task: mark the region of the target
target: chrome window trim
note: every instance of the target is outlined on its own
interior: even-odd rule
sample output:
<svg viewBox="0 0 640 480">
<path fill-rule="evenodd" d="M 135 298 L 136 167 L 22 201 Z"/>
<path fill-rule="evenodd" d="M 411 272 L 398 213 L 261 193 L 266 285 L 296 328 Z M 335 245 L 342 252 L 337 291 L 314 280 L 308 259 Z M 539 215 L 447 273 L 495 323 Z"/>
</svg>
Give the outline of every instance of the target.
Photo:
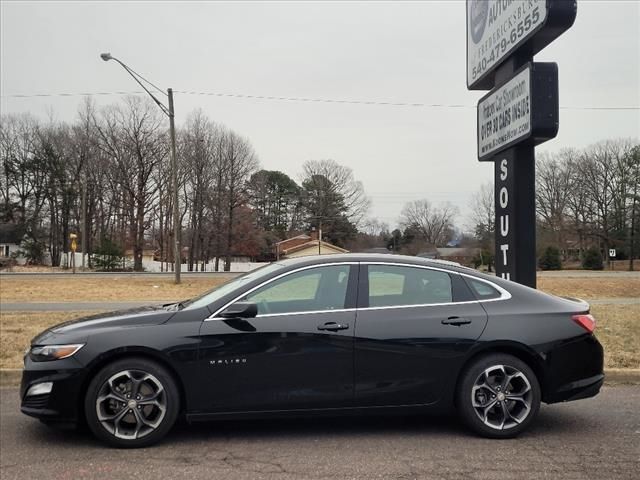
<svg viewBox="0 0 640 480">
<path fill-rule="evenodd" d="M 482 303 L 489 302 L 499 301 L 511 299 L 512 297 L 511 293 L 502 287 L 488 280 L 471 275 L 463 273 L 455 272 L 459 275 L 464 276 L 483 283 L 487 284 L 498 291 L 501 295 L 500 297 L 491 299 L 477 300 Z"/>
<path fill-rule="evenodd" d="M 507 300 L 513 297 L 508 291 L 496 284 L 488 280 L 464 273 L 449 270 L 432 266 L 392 262 L 363 262 L 347 261 L 345 262 L 336 262 L 304 266 L 297 269 L 286 272 L 269 279 L 238 296 L 217 310 L 203 321 L 220 320 L 224 320 L 224 318 L 216 316 L 222 311 L 243 297 L 262 287 L 267 285 L 272 282 L 291 274 L 310 269 L 329 266 L 348 265 L 383 265 L 405 267 L 418 268 L 443 272 L 449 274 L 464 276 L 487 284 L 498 291 L 502 296 L 491 299 L 466 301 L 399 305 L 393 305 L 374 307 L 369 307 L 342 309 L 325 310 L 305 311 L 277 313 L 257 315 L 256 318 L 262 318 L 289 315 L 298 315 L 328 313 L 343 313 L 355 311 L 367 311 L 406 308 L 414 308 L 434 306 L 444 306 L 470 304 L 491 302 Z"/>
<path fill-rule="evenodd" d="M 349 308 L 345 309 L 335 309 L 321 310 L 305 311 L 289 312 L 277 313 L 261 314 L 256 316 L 256 318 L 270 317 L 299 315 L 318 314 L 341 313 L 355 312 L 358 309 L 354 308 Z"/>
<path fill-rule="evenodd" d="M 386 306 L 368 307 L 363 307 L 358 309 L 358 311 L 383 310 L 392 309 L 418 308 L 421 307 L 442 306 L 457 305 L 472 304 L 476 304 L 480 302 L 476 300 L 471 301 L 449 302 L 436 303 L 416 304 L 390 305 Z"/>
<path fill-rule="evenodd" d="M 361 262 L 353 261 L 347 261 L 343 262 L 337 262 L 309 265 L 285 272 L 265 281 L 236 297 L 205 319 L 204 321 L 221 320 L 225 320 L 224 318 L 216 316 L 222 311 L 243 297 L 268 284 L 286 276 L 305 270 L 330 266 L 349 265 L 357 265 Z M 255 318 L 260 317 L 282 315 L 293 315 L 309 313 L 332 312 L 336 312 L 339 310 L 322 310 L 318 311 L 308 311 L 266 314 L 259 315 Z M 349 311 L 353 309 L 342 309 L 340 310 Z"/>
</svg>

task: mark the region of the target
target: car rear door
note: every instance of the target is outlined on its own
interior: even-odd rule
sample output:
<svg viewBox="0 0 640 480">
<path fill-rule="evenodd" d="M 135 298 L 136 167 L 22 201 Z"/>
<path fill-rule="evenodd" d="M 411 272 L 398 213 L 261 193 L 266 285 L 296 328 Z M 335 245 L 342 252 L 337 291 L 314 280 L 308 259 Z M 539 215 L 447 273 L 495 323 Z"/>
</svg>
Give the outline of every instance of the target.
<svg viewBox="0 0 640 480">
<path fill-rule="evenodd" d="M 433 268 L 398 264 L 371 264 L 360 267 L 360 286 L 355 338 L 355 384 L 356 406 L 377 406 L 427 404 L 436 402 L 451 385 L 465 355 L 482 333 L 487 321 L 485 310 L 474 298 L 459 274 Z"/>
<path fill-rule="evenodd" d="M 254 411 L 349 407 L 353 404 L 353 340 L 358 272 L 358 263 L 346 263 L 317 265 L 286 273 L 250 291 L 237 301 L 256 302 L 259 312 L 256 318 L 227 320 L 216 317 L 204 322 L 201 331 L 200 363 L 202 400 L 200 410 L 206 412 Z"/>
</svg>

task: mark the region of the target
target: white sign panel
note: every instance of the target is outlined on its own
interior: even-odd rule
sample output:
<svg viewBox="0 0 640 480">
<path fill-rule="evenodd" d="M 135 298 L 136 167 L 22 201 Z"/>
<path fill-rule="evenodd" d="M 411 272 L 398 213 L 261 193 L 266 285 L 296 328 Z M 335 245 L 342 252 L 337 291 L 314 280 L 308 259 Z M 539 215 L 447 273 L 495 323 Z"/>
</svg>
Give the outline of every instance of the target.
<svg viewBox="0 0 640 480">
<path fill-rule="evenodd" d="M 522 139 L 530 136 L 532 127 L 531 116 L 532 109 L 531 102 L 531 71 L 529 65 L 503 85 L 482 99 L 478 105 L 478 157 L 482 159 Z"/>
<path fill-rule="evenodd" d="M 616 257 L 616 250 L 614 249 L 609 249 L 609 257 Z"/>
<path fill-rule="evenodd" d="M 467 0 L 467 84 L 470 88 L 495 68 L 509 55 L 544 25 L 548 13 L 546 0 Z"/>
</svg>

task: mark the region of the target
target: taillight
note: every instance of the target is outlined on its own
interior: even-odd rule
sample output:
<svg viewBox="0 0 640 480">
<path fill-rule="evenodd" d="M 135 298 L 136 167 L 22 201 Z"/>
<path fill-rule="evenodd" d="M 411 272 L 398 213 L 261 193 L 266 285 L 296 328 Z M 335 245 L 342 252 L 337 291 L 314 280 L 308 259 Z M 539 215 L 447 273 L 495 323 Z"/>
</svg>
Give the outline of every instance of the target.
<svg viewBox="0 0 640 480">
<path fill-rule="evenodd" d="M 596 321 L 594 317 L 590 314 L 579 314 L 572 316 L 572 320 L 581 326 L 590 333 L 594 332 L 596 325 Z"/>
</svg>

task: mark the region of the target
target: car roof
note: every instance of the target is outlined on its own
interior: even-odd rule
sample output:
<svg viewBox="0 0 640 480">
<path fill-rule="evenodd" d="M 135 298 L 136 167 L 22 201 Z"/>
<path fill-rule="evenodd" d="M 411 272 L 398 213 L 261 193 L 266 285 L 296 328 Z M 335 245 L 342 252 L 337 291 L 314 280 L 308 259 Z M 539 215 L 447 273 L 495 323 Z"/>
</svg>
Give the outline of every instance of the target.
<svg viewBox="0 0 640 480">
<path fill-rule="evenodd" d="M 412 265 L 429 266 L 437 268 L 442 268 L 454 271 L 475 272 L 475 270 L 463 266 L 457 263 L 443 260 L 433 259 L 405 255 L 366 253 L 347 253 L 343 254 L 335 254 L 298 257 L 280 260 L 275 263 L 288 267 L 295 267 L 328 263 L 353 262 L 399 263 L 403 264 Z"/>
</svg>

